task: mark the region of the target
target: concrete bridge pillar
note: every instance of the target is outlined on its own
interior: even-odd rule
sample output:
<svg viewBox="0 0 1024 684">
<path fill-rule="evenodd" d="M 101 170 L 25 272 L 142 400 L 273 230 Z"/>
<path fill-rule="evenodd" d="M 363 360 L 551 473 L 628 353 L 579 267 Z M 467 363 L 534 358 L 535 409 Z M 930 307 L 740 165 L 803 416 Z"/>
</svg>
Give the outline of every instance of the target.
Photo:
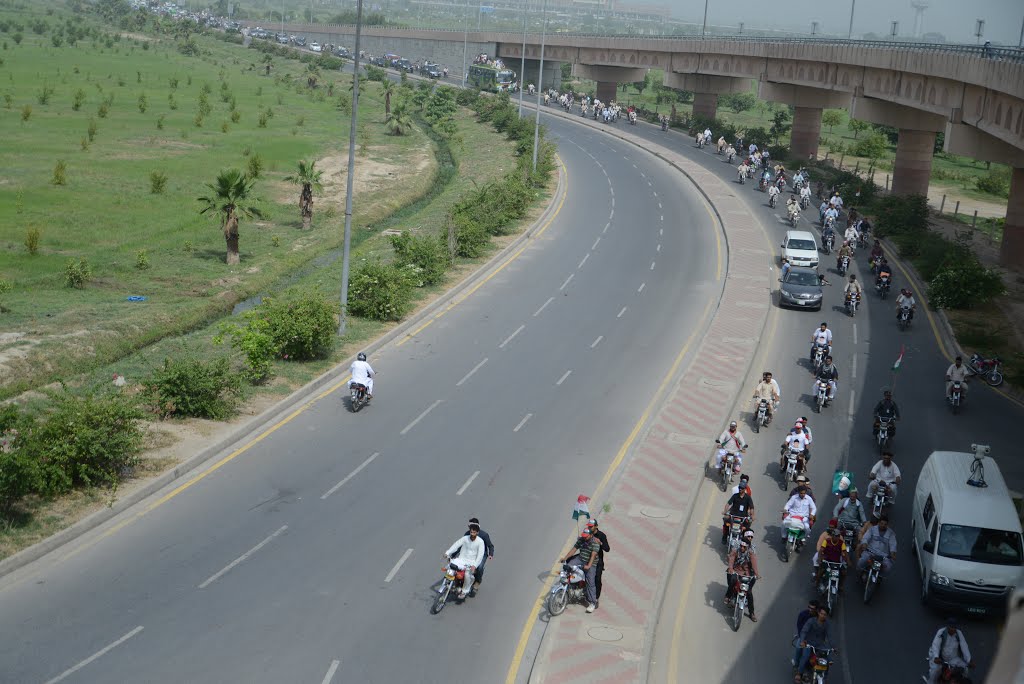
<svg viewBox="0 0 1024 684">
<path fill-rule="evenodd" d="M 927 195 L 929 186 L 934 147 L 936 136 L 936 132 L 900 128 L 893 171 L 892 193 L 898 195 L 909 195 L 914 194 Z"/>
<path fill-rule="evenodd" d="M 791 132 L 791 143 L 790 147 L 792 155 L 801 161 L 816 158 L 818 151 L 821 125 L 822 109 L 814 107 L 805 107 L 797 106 L 794 110 L 794 114 Z"/>
<path fill-rule="evenodd" d="M 617 99 L 617 89 L 619 83 L 629 83 L 641 81 L 646 77 L 647 69 L 643 68 L 591 65 L 580 63 L 574 63 L 572 70 L 574 76 L 591 80 L 597 83 L 596 97 L 603 102 L 609 102 Z"/>
<path fill-rule="evenodd" d="M 693 115 L 696 117 L 702 117 L 715 120 L 717 112 L 717 105 L 718 93 L 695 92 L 694 96 L 693 107 Z"/>
<path fill-rule="evenodd" d="M 717 113 L 717 100 L 719 94 L 750 92 L 752 79 L 699 74 L 681 73 L 666 71 L 663 78 L 663 85 L 677 90 L 692 91 L 694 95 L 693 114 L 700 117 L 715 118 Z"/>
<path fill-rule="evenodd" d="M 849 96 L 843 93 L 824 89 L 765 81 L 759 81 L 758 86 L 758 98 L 790 105 L 795 108 L 791 134 L 791 151 L 794 157 L 803 160 L 817 157 L 819 144 L 822 112 L 824 108 L 843 108 L 849 105 Z"/>
<path fill-rule="evenodd" d="M 1004 266 L 1020 269 L 1024 266 L 1024 168 L 1013 168 L 1003 236 L 1000 253 L 1000 263 Z"/>
</svg>

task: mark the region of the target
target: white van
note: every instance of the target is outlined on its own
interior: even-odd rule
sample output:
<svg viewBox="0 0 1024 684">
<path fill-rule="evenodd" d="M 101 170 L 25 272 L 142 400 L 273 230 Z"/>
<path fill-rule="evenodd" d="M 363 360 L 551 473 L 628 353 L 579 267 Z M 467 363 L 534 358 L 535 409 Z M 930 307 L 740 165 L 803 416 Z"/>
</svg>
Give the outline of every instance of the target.
<svg viewBox="0 0 1024 684">
<path fill-rule="evenodd" d="M 818 247 L 814 235 L 807 231 L 790 230 L 785 233 L 785 242 L 781 245 L 782 251 L 782 257 L 786 258 L 791 265 L 816 268 L 819 262 Z"/>
<path fill-rule="evenodd" d="M 1024 559 L 1021 522 L 997 464 L 988 454 L 988 446 L 972 445 L 975 453 L 937 451 L 932 453 L 920 473 L 913 502 L 912 551 L 917 558 L 922 583 L 921 598 L 924 603 L 975 614 L 1003 614 L 1020 577 Z"/>
</svg>

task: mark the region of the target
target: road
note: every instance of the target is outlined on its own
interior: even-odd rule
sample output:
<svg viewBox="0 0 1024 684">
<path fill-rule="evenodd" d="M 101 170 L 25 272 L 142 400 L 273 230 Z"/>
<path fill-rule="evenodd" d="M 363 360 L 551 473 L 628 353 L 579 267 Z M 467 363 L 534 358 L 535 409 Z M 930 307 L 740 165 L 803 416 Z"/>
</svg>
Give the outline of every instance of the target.
<svg viewBox="0 0 1024 684">
<path fill-rule="evenodd" d="M 842 281 L 835 269 L 835 259 L 821 257 L 831 282 L 821 314 L 781 309 L 769 323 L 771 343 L 764 350 L 763 368 L 771 370 L 782 387 L 784 402 L 777 420 L 759 435 L 751 433 L 751 403 L 744 403 L 738 417 L 752 446 L 745 461 L 759 515 L 755 529 L 761 576 L 755 590 L 759 623 L 744 622 L 738 634 L 732 633 L 723 604 L 725 557 L 720 542 L 720 513 L 727 497 L 710 482 L 704 484 L 678 555 L 656 635 L 650 681 L 663 681 L 672 661 L 694 681 L 790 682 L 790 642 L 796 615 L 815 594 L 810 582 L 810 552 L 785 563 L 781 562 L 779 513 L 787 495 L 779 488 L 778 448 L 795 418 L 809 416 L 814 438 L 811 476 L 819 500 L 830 508 L 836 499 L 825 495 L 837 466 L 849 467 L 863 490 L 878 453 L 870 431 L 871 412 L 884 387 L 893 387 L 903 415 L 893 448 L 905 482 L 892 516 L 900 547 L 896 569 L 869 606 L 862 605 L 857 582 L 849 581 L 836 618 L 843 653 L 831 681 L 852 682 L 875 681 L 914 682 L 925 672 L 927 648 L 945 616 L 919 605 L 920 582 L 915 559 L 909 553 L 910 502 L 919 470 L 930 453 L 937 449 L 968 450 L 972 442 L 990 444 L 1011 489 L 1024 489 L 1024 465 L 1015 457 L 1013 425 L 1020 424 L 1024 408 L 975 381 L 962 413 L 954 417 L 942 399 L 944 372 L 950 361 L 927 318 L 920 309 L 913 328 L 902 333 L 896 328 L 894 301 L 881 302 L 872 290 L 865 296 L 865 306 L 853 320 L 842 311 Z M 811 412 L 812 379 L 807 358 L 811 331 L 824 320 L 834 332 L 834 355 L 841 373 L 839 399 L 819 416 Z M 651 126 L 637 126 L 635 133 L 688 155 L 734 181 L 736 170 L 710 148 L 698 150 L 692 139 Z M 780 243 L 787 228 L 784 203 L 772 211 L 765 196 L 749 183 L 737 189 L 737 201 L 763 219 Z M 975 681 L 982 681 L 999 637 L 994 622 L 970 621 L 964 629 L 979 667 Z M 863 251 L 856 258 L 858 279 L 872 281 Z M 907 350 L 900 372 L 894 376 L 890 371 L 902 344 Z M 824 529 L 829 515 L 821 511 L 812 538 Z M 908 276 L 897 268 L 896 288 L 908 284 Z M 804 217 L 816 218 L 813 208 Z"/>
<path fill-rule="evenodd" d="M 567 173 L 568 197 L 552 224 L 529 247 L 447 314 L 370 358 L 379 373 L 375 402 L 357 415 L 347 412 L 341 391 L 323 395 L 223 463 L 168 489 L 68 546 L 0 580 L 0 680 L 12 682 L 274 682 L 289 681 L 444 682 L 500 679 L 508 668 L 520 629 L 573 524 L 567 518 L 577 494 L 593 490 L 702 314 L 708 299 L 717 300 L 714 228 L 697 192 L 659 159 L 570 123 L 550 122 Z M 428 612 L 444 552 L 475 514 L 497 545 L 480 595 L 432 617 Z"/>
</svg>

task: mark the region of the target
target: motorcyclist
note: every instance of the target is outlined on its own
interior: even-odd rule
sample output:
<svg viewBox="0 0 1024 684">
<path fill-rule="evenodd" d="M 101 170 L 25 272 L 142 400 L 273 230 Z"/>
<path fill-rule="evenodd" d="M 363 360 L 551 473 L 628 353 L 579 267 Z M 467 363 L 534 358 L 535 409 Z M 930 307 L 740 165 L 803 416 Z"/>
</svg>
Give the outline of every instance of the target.
<svg viewBox="0 0 1024 684">
<path fill-rule="evenodd" d="M 869 260 L 871 264 L 874 264 L 875 260 L 883 256 L 884 254 L 880 241 L 876 239 L 874 242 L 869 254 Z"/>
<path fill-rule="evenodd" d="M 946 397 L 950 396 L 954 382 L 958 380 L 961 384 L 961 392 L 965 397 L 967 390 L 967 383 L 970 372 L 964 364 L 962 357 L 958 355 L 955 359 L 954 363 L 947 368 L 946 375 Z"/>
<path fill-rule="evenodd" d="M 833 225 L 838 218 L 839 212 L 834 206 L 830 205 L 824 211 L 822 220 L 823 222 L 823 226 L 831 223 Z"/>
<path fill-rule="evenodd" d="M 967 643 L 963 633 L 958 627 L 958 621 L 953 616 L 947 619 L 947 624 L 936 633 L 929 649 L 929 667 L 928 680 L 929 684 L 937 684 L 945 662 L 953 668 L 967 669 L 975 666 Z"/>
<path fill-rule="evenodd" d="M 585 612 L 593 613 L 597 606 L 596 585 L 596 577 L 601 546 L 599 539 L 592 534 L 592 529 L 588 526 L 581 533 L 574 545 L 574 551 L 559 562 L 574 564 L 581 568 L 584 572 L 586 585 L 585 590 L 588 606 Z"/>
<path fill-rule="evenodd" d="M 800 190 L 800 201 L 802 206 L 809 206 L 811 202 L 811 192 L 809 184 L 805 183 Z"/>
<path fill-rule="evenodd" d="M 810 447 L 813 442 L 813 438 L 808 419 L 802 416 L 799 420 L 795 421 L 794 425 L 790 430 L 790 434 L 795 434 L 801 430 L 806 437 L 806 443 L 805 450 L 808 461 L 810 456 Z"/>
<path fill-rule="evenodd" d="M 772 379 L 770 373 L 764 372 L 761 380 L 754 389 L 753 396 L 755 407 L 759 406 L 761 400 L 767 400 L 767 419 L 769 423 L 772 419 L 774 410 L 780 399 L 778 392 L 777 385 Z"/>
<path fill-rule="evenodd" d="M 844 257 L 847 257 L 851 262 L 853 258 L 853 250 L 848 241 L 844 241 L 842 245 L 836 253 L 836 269 L 841 272 L 842 270 L 842 262 Z"/>
<path fill-rule="evenodd" d="M 485 555 L 481 560 L 474 574 L 475 578 L 472 591 L 476 592 L 481 584 L 485 568 L 487 561 L 493 559 L 494 553 L 494 546 L 488 533 L 481 529 L 478 536 L 484 541 Z M 475 517 L 471 517 L 468 522 L 469 526 L 475 524 L 479 526 L 479 519 Z M 466 534 L 470 534 L 468 528 Z"/>
<path fill-rule="evenodd" d="M 792 451 L 797 453 L 797 472 L 801 472 L 806 468 L 806 464 L 809 460 L 809 456 L 807 448 L 809 444 L 808 436 L 803 430 L 802 426 L 786 436 L 780 448 L 780 467 L 785 471 L 787 457 L 788 453 Z"/>
<path fill-rule="evenodd" d="M 857 550 L 859 559 L 857 565 L 858 570 L 862 573 L 866 572 L 867 568 L 874 556 L 882 559 L 882 576 L 887 576 L 890 572 L 896 557 L 897 547 L 897 541 L 895 533 L 888 526 L 888 516 L 884 514 L 879 517 L 878 524 L 870 528 L 863 536 Z"/>
<path fill-rule="evenodd" d="M 796 485 L 789 493 L 789 499 L 797 495 L 801 486 L 805 489 L 807 496 L 816 502 L 811 482 L 806 474 L 799 474 L 796 478 Z"/>
<path fill-rule="evenodd" d="M 909 319 L 913 319 L 914 313 L 916 309 L 916 303 L 912 291 L 907 288 L 902 288 L 896 299 L 896 305 L 897 319 L 899 319 L 901 311 L 904 307 L 909 308 Z"/>
<path fill-rule="evenodd" d="M 817 370 L 816 379 L 826 383 L 828 387 L 827 401 L 831 402 L 834 398 L 839 377 L 838 369 L 834 363 L 832 355 L 827 355 L 822 366 Z M 816 384 L 813 392 L 816 392 Z"/>
<path fill-rule="evenodd" d="M 831 244 L 834 246 L 836 238 L 835 232 L 830 224 L 823 229 L 822 234 L 822 244 L 826 246 L 829 242 L 830 237 L 831 239 Z"/>
<path fill-rule="evenodd" d="M 774 206 L 780 193 L 778 186 L 774 184 L 771 184 L 768 189 L 769 202 L 771 206 Z"/>
<path fill-rule="evenodd" d="M 731 494 L 736 494 L 742 491 L 752 497 L 752 491 L 749 486 L 749 474 L 743 473 L 739 479 L 739 483 L 731 489 Z"/>
<path fill-rule="evenodd" d="M 859 493 L 857 487 L 851 487 L 848 491 L 848 496 L 840 499 L 833 510 L 833 516 L 837 518 L 841 529 L 850 529 L 854 530 L 855 536 L 855 540 L 860 530 L 866 522 L 867 518 L 863 505 L 859 500 Z"/>
<path fill-rule="evenodd" d="M 893 461 L 893 454 L 889 450 L 882 453 L 882 458 L 871 468 L 867 493 L 869 500 L 873 500 L 877 492 L 880 482 L 886 482 L 889 487 L 890 499 L 893 503 L 896 497 L 898 486 L 901 482 L 901 472 L 899 468 Z"/>
<path fill-rule="evenodd" d="M 817 650 L 824 650 L 833 648 L 831 629 L 831 624 L 828 618 L 828 608 L 823 605 L 818 607 L 816 618 L 807 620 L 804 624 L 799 637 L 799 646 L 802 650 L 799 661 L 795 667 L 795 682 L 802 682 L 802 674 L 806 668 L 812 653 L 811 647 Z"/>
<path fill-rule="evenodd" d="M 456 540 L 444 555 L 445 561 L 449 561 L 459 569 L 465 571 L 463 586 L 459 593 L 459 598 L 463 600 L 471 590 L 474 580 L 474 572 L 484 558 L 485 552 L 485 543 L 479 536 L 480 528 L 478 524 L 470 523 L 468 534 Z"/>
<path fill-rule="evenodd" d="M 860 235 L 854 223 L 849 223 L 844 234 L 844 238 L 850 245 L 853 250 L 858 242 Z"/>
<path fill-rule="evenodd" d="M 732 606 L 737 592 L 740 575 L 752 578 L 748 587 L 747 599 L 748 615 L 752 622 L 757 622 L 754 606 L 753 587 L 759 577 L 756 553 L 751 545 L 752 531 L 748 531 L 751 537 L 745 535 L 741 538 L 739 548 L 729 553 L 727 571 L 727 592 L 725 598 L 726 605 Z"/>
<path fill-rule="evenodd" d="M 816 547 L 816 551 L 812 559 L 812 564 L 815 569 L 814 576 L 816 582 L 820 582 L 822 578 L 822 570 L 826 567 L 825 562 L 836 563 L 841 563 L 843 567 L 840 574 L 840 583 L 845 575 L 845 568 L 849 563 L 848 549 L 839 531 L 839 521 L 834 518 L 829 521 L 827 530 L 820 536 Z"/>
<path fill-rule="evenodd" d="M 845 301 L 852 301 L 860 298 L 862 294 L 862 288 L 860 282 L 856 280 L 856 275 L 851 273 L 849 276 L 849 281 L 844 289 Z"/>
<path fill-rule="evenodd" d="M 896 427 L 894 422 L 900 419 L 900 413 L 898 405 L 892 400 L 892 391 L 886 388 L 883 392 L 883 397 L 874 408 L 874 418 L 873 435 L 877 438 L 880 423 L 879 419 L 883 417 L 889 419 L 889 432 L 890 438 L 895 436 Z"/>
<path fill-rule="evenodd" d="M 741 528 L 747 529 L 752 525 L 755 519 L 755 507 L 751 496 L 745 489 L 732 494 L 723 508 L 722 514 L 723 518 L 722 543 L 727 543 L 729 532 L 732 522 L 732 518 L 742 518 Z"/>
<path fill-rule="evenodd" d="M 351 378 L 348 383 L 349 387 L 354 384 L 363 384 L 367 389 L 367 393 L 366 397 L 367 401 L 371 400 L 373 396 L 374 376 L 375 374 L 373 369 L 367 361 L 367 357 L 364 352 L 360 352 L 357 356 L 357 360 L 352 363 L 350 367 L 350 372 Z"/>
<path fill-rule="evenodd" d="M 735 458 L 735 469 L 738 473 L 742 460 L 742 451 L 746 449 L 748 445 L 742 435 L 738 430 L 737 422 L 732 421 L 716 442 L 720 447 L 716 453 L 715 464 L 715 469 L 721 469 L 723 458 L 729 453 L 733 454 Z"/>
<path fill-rule="evenodd" d="M 799 206 L 798 201 L 795 197 L 790 197 L 787 201 L 787 211 L 789 217 L 799 217 L 800 210 Z"/>
<path fill-rule="evenodd" d="M 815 352 L 816 348 L 820 346 L 825 348 L 825 355 L 831 354 L 832 348 L 832 331 L 827 327 L 827 322 L 823 321 L 812 333 L 811 342 L 812 340 L 812 346 L 810 350 L 810 361 L 814 363 Z"/>
<path fill-rule="evenodd" d="M 805 535 L 808 534 L 814 522 L 817 512 L 817 508 L 813 499 L 807 495 L 806 487 L 798 487 L 797 494 L 789 499 L 782 510 L 782 520 L 792 517 L 801 517 Z M 787 532 L 786 525 L 782 525 L 781 530 L 783 542 L 787 539 Z"/>
</svg>

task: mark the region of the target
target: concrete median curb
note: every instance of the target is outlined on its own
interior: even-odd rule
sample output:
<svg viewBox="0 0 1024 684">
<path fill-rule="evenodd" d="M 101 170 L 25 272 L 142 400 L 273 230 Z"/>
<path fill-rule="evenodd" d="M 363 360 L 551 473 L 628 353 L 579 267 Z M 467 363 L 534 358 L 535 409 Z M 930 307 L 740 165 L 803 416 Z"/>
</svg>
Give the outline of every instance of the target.
<svg viewBox="0 0 1024 684">
<path fill-rule="evenodd" d="M 232 447 L 240 447 L 253 434 L 312 401 L 316 392 L 341 380 L 347 374 L 350 358 L 303 386 L 261 413 L 247 420 L 195 455 L 135 489 L 109 506 L 88 516 L 67 528 L 27 548 L 0 561 L 0 577 L 16 571 L 94 529 L 163 489 L 185 475 L 205 464 Z M 553 220 L 565 199 L 567 187 L 564 167 L 559 159 L 556 187 L 544 212 L 526 230 L 477 269 L 413 316 L 367 346 L 366 351 L 372 353 L 410 332 L 489 276 L 506 262 L 541 229 Z"/>
</svg>

